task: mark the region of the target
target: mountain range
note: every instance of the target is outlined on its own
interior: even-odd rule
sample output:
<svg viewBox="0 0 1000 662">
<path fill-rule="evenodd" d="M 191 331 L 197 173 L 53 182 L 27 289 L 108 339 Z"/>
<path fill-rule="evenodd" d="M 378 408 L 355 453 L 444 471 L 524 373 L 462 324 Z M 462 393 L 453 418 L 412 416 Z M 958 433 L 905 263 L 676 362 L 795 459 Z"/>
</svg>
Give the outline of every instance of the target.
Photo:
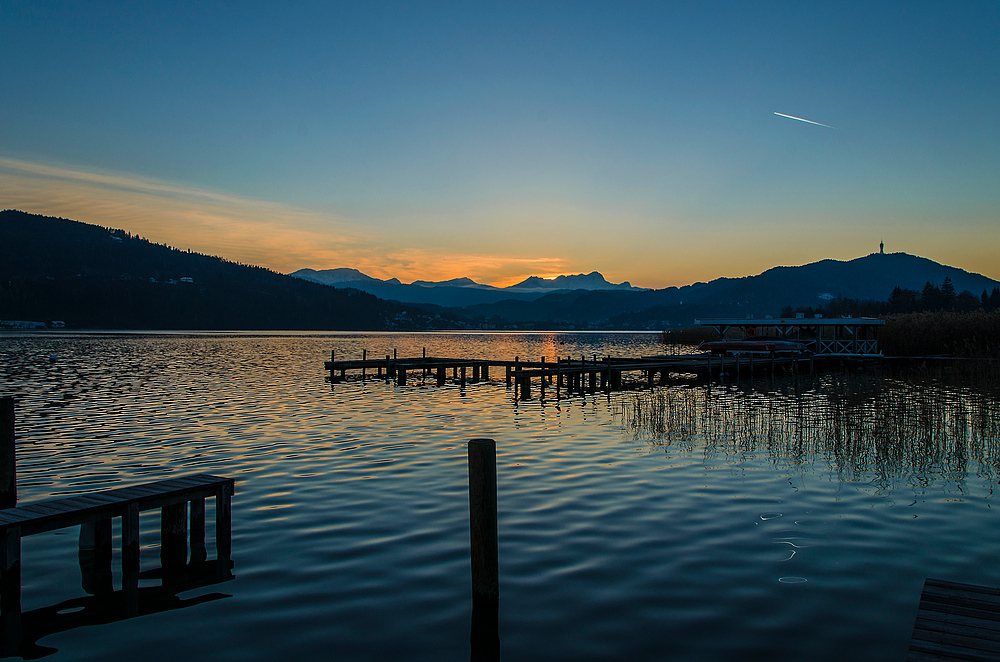
<svg viewBox="0 0 1000 662">
<path fill-rule="evenodd" d="M 418 280 L 406 285 L 396 278 L 384 280 L 374 278 L 352 268 L 336 268 L 324 270 L 302 269 L 289 274 L 297 278 L 336 287 L 351 287 L 383 298 L 404 302 L 449 307 L 464 307 L 507 300 L 531 301 L 550 293 L 582 290 L 601 291 L 605 290 L 638 292 L 646 289 L 634 287 L 628 282 L 618 284 L 610 283 L 597 271 L 588 274 L 564 275 L 549 279 L 532 276 L 514 285 L 501 288 L 478 283 L 468 278 L 459 278 L 443 281 L 428 281 Z"/>
<path fill-rule="evenodd" d="M 949 277 L 957 292 L 965 290 L 977 295 L 1000 285 L 1000 281 L 906 253 L 879 253 L 845 261 L 828 259 L 804 265 L 775 267 L 757 275 L 738 278 L 721 278 L 680 287 L 649 289 L 633 287 L 629 283 L 611 284 L 598 272 L 549 280 L 533 277 L 505 289 L 486 286 L 465 278 L 439 282 L 417 281 L 407 286 L 395 278 L 387 280 L 374 279 L 354 269 L 300 270 L 290 275 L 342 287 L 353 287 L 379 296 L 424 305 L 461 308 L 455 312 L 467 317 L 490 319 L 517 324 L 532 322 L 537 327 L 559 328 L 594 325 L 605 328 L 660 328 L 670 325 L 691 325 L 696 318 L 778 315 L 783 307 L 815 307 L 837 298 L 886 301 L 896 286 L 920 292 L 927 281 L 937 286 Z"/>
<path fill-rule="evenodd" d="M 583 329 L 653 329 L 692 325 L 695 319 L 778 315 L 784 307 L 814 307 L 837 298 L 886 301 L 896 286 L 920 292 L 928 282 L 938 286 L 948 277 L 957 292 L 967 290 L 977 297 L 1000 286 L 997 280 L 905 253 L 876 253 L 848 261 L 826 260 L 795 267 L 775 267 L 753 277 L 723 278 L 660 290 L 610 283 L 598 272 L 547 279 L 532 277 L 509 287 L 497 288 L 465 278 L 436 282 L 375 279 L 354 269 L 298 270 L 293 276 L 153 243 L 122 230 L 12 210 L 0 211 L 0 320 L 61 321 L 69 328 L 411 330 L 486 328 Z"/>
</svg>

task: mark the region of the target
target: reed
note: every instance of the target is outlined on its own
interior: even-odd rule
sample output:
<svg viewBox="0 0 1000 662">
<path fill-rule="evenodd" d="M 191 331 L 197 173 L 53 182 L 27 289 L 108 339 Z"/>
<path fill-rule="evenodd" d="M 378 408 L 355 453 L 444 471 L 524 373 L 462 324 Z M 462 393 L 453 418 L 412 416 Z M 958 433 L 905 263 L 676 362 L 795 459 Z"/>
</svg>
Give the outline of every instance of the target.
<svg viewBox="0 0 1000 662">
<path fill-rule="evenodd" d="M 967 358 L 981 358 L 1000 359 L 1000 310 L 987 312 L 980 309 L 972 312 L 960 312 L 942 311 L 899 314 L 886 317 L 886 323 L 880 334 L 880 342 L 883 352 L 890 356 L 921 356 L 944 355 Z"/>
<path fill-rule="evenodd" d="M 794 382 L 782 383 L 767 393 L 747 388 L 699 388 L 677 387 L 632 394 L 621 402 L 621 421 L 634 437 L 656 445 L 703 446 L 705 454 L 741 458 L 745 454 L 765 454 L 775 463 L 792 467 L 823 462 L 842 479 L 862 479 L 887 489 L 904 480 L 921 489 L 940 477 L 961 483 L 971 471 L 995 483 L 1000 475 L 1000 410 L 996 394 L 932 382 L 914 383 L 877 375 L 831 374 L 802 381 L 807 388 L 796 391 Z"/>
</svg>

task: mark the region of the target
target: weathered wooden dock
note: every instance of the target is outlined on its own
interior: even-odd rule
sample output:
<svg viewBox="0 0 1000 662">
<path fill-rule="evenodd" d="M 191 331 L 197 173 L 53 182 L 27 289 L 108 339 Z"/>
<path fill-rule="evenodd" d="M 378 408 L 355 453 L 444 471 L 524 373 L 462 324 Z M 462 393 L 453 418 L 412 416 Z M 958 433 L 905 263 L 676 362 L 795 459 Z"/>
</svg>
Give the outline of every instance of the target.
<svg viewBox="0 0 1000 662">
<path fill-rule="evenodd" d="M 530 399 L 535 382 L 543 397 L 548 389 L 556 397 L 640 387 L 679 381 L 737 380 L 762 375 L 774 377 L 777 373 L 811 373 L 815 368 L 815 358 L 810 354 L 789 354 L 773 353 L 764 356 L 744 355 L 737 356 L 715 355 L 707 353 L 634 357 L 558 357 L 554 360 L 523 361 L 518 357 L 508 360 L 430 357 L 426 356 L 401 358 L 394 355 L 373 359 L 336 360 L 335 353 L 324 365 L 334 383 L 349 379 L 383 379 L 405 386 L 411 377 L 431 379 L 439 386 L 446 384 L 450 374 L 453 382 L 464 386 L 468 382 L 490 381 L 491 368 L 503 369 L 506 386 L 514 386 L 519 399 Z"/>
<path fill-rule="evenodd" d="M 1000 588 L 978 586 L 928 578 L 924 585 L 906 662 L 942 661 L 947 660 L 980 661 L 1000 661 Z"/>
<path fill-rule="evenodd" d="M 0 533 L 0 655 L 38 653 L 36 640 L 47 633 L 98 622 L 108 622 L 177 607 L 176 592 L 231 579 L 231 502 L 235 487 L 235 479 L 204 474 L 198 474 L 17 506 L 13 399 L 0 397 Z M 21 538 L 73 526 L 80 526 L 79 559 L 84 590 L 100 600 L 80 599 L 71 603 L 86 614 L 64 618 L 59 608 L 54 612 L 47 608 L 21 614 Z M 159 509 L 161 534 L 160 569 L 140 574 L 140 512 Z M 112 577 L 113 538 L 112 519 L 120 518 L 121 568 L 121 591 L 114 591 Z M 209 497 L 215 499 L 215 560 L 209 560 L 206 545 L 206 501 Z M 161 591 L 139 590 L 140 578 L 161 578 Z"/>
</svg>

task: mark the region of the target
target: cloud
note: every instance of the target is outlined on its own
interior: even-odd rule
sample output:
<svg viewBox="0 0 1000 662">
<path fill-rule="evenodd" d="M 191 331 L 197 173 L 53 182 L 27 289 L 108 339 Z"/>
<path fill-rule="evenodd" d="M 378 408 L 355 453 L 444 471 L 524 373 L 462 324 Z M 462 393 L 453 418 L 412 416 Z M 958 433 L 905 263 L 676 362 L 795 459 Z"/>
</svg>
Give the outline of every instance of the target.
<svg viewBox="0 0 1000 662">
<path fill-rule="evenodd" d="M 469 253 L 443 247 L 416 248 L 399 244 L 406 238 L 394 239 L 363 227 L 362 222 L 291 205 L 237 196 L 137 176 L 38 163 L 0 157 L 0 207 L 67 218 L 125 230 L 156 242 L 218 256 L 238 262 L 263 266 L 285 273 L 307 267 L 319 269 L 348 266 L 380 278 L 397 277 L 403 280 L 443 280 L 465 275 L 485 284 L 510 284 L 530 275 L 563 273 L 567 262 L 562 258 Z"/>
</svg>

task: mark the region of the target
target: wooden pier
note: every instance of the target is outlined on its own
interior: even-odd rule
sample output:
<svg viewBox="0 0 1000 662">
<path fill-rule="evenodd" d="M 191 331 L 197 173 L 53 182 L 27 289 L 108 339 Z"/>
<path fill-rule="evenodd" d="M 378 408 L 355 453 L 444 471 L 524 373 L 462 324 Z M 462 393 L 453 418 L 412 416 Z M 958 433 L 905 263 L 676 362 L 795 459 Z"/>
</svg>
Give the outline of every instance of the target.
<svg viewBox="0 0 1000 662">
<path fill-rule="evenodd" d="M 958 660 L 983 662 L 1000 660 L 1000 589 L 927 578 L 924 585 L 906 662 Z"/>
<path fill-rule="evenodd" d="M 396 356 L 372 359 L 335 360 L 335 353 L 324 365 L 334 383 L 352 378 L 362 380 L 372 378 L 393 381 L 403 387 L 411 377 L 433 378 L 437 386 L 445 385 L 451 376 L 452 382 L 463 386 L 468 382 L 490 381 L 491 368 L 503 369 L 506 386 L 515 386 L 517 398 L 530 399 L 534 383 L 543 395 L 550 389 L 554 396 L 607 392 L 679 381 L 700 381 L 752 379 L 756 376 L 773 377 L 780 373 L 796 374 L 815 371 L 816 359 L 811 353 L 788 354 L 772 352 L 768 355 L 756 356 L 749 354 L 731 356 L 703 353 L 626 358 L 614 357 L 557 357 L 555 361 L 538 361 L 475 359 L 430 357 L 425 356 L 400 358 Z"/>
<path fill-rule="evenodd" d="M 235 486 L 235 479 L 204 474 L 198 474 L 17 506 L 14 404 L 9 396 L 0 398 L 0 505 L 0 612 L 0 655 L 20 654 L 24 657 L 38 657 L 42 649 L 34 642 L 43 635 L 83 625 L 107 622 L 180 607 L 176 593 L 231 579 L 231 502 Z M 79 559 L 83 589 L 97 600 L 76 599 L 57 609 L 45 608 L 21 614 L 21 538 L 73 526 L 80 526 Z M 161 534 L 160 569 L 140 574 L 140 513 L 159 508 Z M 114 591 L 112 576 L 113 539 L 112 520 L 120 517 L 121 566 L 122 570 L 121 591 Z M 205 507 L 207 498 L 215 499 L 215 536 L 216 560 L 207 559 Z M 160 590 L 139 589 L 139 579 L 160 578 Z M 63 611 L 73 608 L 67 618 Z"/>
</svg>

